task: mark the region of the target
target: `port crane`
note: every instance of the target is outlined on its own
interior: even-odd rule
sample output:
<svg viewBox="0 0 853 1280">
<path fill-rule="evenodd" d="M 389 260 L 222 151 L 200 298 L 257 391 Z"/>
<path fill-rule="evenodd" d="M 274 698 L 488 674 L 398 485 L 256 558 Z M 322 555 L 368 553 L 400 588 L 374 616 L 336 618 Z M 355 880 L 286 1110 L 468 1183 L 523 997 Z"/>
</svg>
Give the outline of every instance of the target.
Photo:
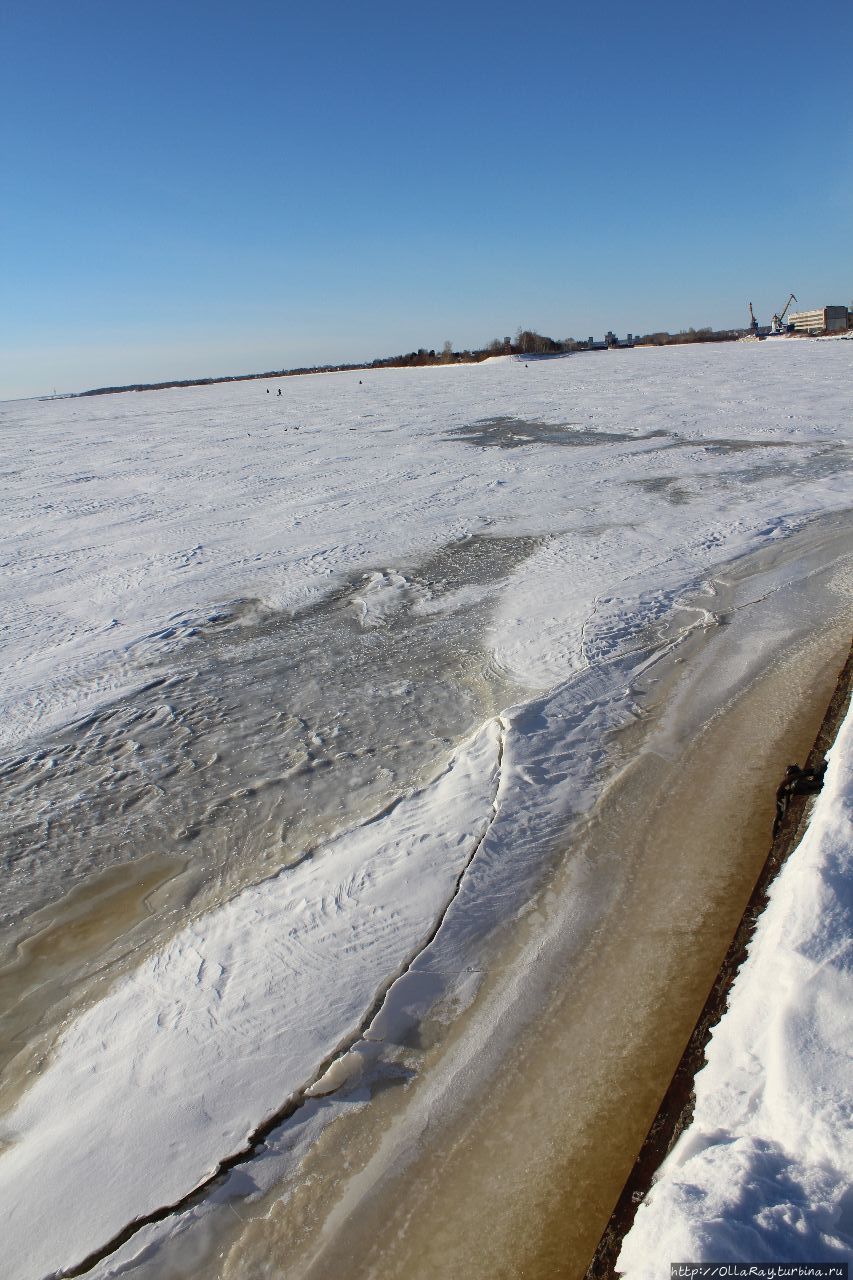
<svg viewBox="0 0 853 1280">
<path fill-rule="evenodd" d="M 789 308 L 792 301 L 797 301 L 796 297 L 791 293 L 780 315 L 774 313 L 771 323 L 771 332 L 775 334 L 780 334 L 785 331 L 784 322 L 785 316 Z"/>
<path fill-rule="evenodd" d="M 748 304 L 750 319 L 750 331 L 754 336 L 758 336 L 758 323 L 756 318 L 754 315 L 751 300 Z"/>
</svg>

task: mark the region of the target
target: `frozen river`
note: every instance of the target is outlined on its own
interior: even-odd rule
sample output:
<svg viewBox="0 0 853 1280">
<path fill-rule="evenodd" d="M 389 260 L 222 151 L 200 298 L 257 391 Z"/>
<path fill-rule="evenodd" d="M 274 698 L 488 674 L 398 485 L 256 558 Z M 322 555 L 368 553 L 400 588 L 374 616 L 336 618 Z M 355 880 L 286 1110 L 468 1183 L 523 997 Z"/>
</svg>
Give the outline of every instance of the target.
<svg viewBox="0 0 853 1280">
<path fill-rule="evenodd" d="M 265 1141 L 310 1101 L 382 1072 L 375 1044 L 403 1039 L 435 1008 L 463 1010 L 473 1002 L 496 930 L 523 911 L 554 866 L 574 818 L 587 812 L 619 758 L 612 735 L 638 716 L 639 687 L 654 664 L 726 617 L 713 577 L 736 558 L 781 547 L 814 524 L 848 547 L 851 343 L 794 342 L 592 354 L 559 360 L 284 379 L 280 399 L 263 382 L 1 406 L 3 674 L 0 740 L 2 867 L 0 1190 L 12 1277 L 42 1277 L 86 1263 L 110 1271 L 177 1231 L 233 1167 L 252 1165 Z M 811 568 L 781 555 L 761 589 L 784 597 Z"/>
</svg>

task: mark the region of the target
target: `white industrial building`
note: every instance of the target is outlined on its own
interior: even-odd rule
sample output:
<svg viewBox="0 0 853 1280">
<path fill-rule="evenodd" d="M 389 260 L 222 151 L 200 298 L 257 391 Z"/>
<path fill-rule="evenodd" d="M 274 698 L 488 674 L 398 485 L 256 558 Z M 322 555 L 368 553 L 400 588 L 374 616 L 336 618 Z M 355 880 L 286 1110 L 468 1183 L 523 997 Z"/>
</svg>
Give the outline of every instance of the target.
<svg viewBox="0 0 853 1280">
<path fill-rule="evenodd" d="M 847 307 L 833 305 L 811 310 L 791 313 L 788 318 L 788 324 L 792 326 L 795 331 L 817 334 L 837 332 L 844 332 L 849 326 L 849 316 Z"/>
</svg>

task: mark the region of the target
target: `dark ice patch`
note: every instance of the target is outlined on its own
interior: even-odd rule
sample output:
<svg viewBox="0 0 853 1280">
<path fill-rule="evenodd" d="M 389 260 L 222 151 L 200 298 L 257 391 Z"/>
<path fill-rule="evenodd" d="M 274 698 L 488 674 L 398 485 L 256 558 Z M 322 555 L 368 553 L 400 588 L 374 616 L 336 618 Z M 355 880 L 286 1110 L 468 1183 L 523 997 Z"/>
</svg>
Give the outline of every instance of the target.
<svg viewBox="0 0 853 1280">
<path fill-rule="evenodd" d="M 640 488 L 647 493 L 659 495 L 674 505 L 686 505 L 690 500 L 690 495 L 687 489 L 681 484 L 676 477 L 656 476 L 631 480 L 626 483 Z"/>
<path fill-rule="evenodd" d="M 637 442 L 669 437 L 665 430 L 657 430 L 644 434 L 606 431 L 583 427 L 580 423 L 551 424 L 509 416 L 499 416 L 482 420 L 452 430 L 447 438 L 482 447 L 493 447 L 507 449 L 546 444 L 568 447 L 586 447 Z"/>
</svg>

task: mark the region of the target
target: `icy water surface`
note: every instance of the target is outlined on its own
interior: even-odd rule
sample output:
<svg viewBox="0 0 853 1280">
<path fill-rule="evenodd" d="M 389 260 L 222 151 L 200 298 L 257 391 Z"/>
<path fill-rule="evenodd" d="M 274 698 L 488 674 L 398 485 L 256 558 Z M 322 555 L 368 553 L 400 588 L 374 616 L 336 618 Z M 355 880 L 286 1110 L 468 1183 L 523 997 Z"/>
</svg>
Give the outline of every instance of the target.
<svg viewBox="0 0 853 1280">
<path fill-rule="evenodd" d="M 269 615 L 256 602 L 244 601 L 190 628 L 172 676 L 160 675 L 136 694 L 68 729 L 38 750 L 3 767 L 3 915 L 8 920 L 44 904 L 60 883 L 66 888 L 88 874 L 154 852 L 173 852 L 222 875 L 243 879 L 259 867 L 289 860 L 347 821 L 375 809 L 412 782 L 430 760 L 491 713 L 508 692 L 506 677 L 493 668 L 480 642 L 493 586 L 532 550 L 535 540 L 470 538 L 444 551 L 410 574 L 390 569 L 357 577 L 319 605 L 293 617 Z"/>
<path fill-rule="evenodd" d="M 471 537 L 444 549 L 414 570 L 381 570 L 357 576 L 319 604 L 294 616 L 272 615 L 246 600 L 194 624 L 175 623 L 182 637 L 172 674 L 158 673 L 138 691 L 1 769 L 2 915 L 6 922 L 5 964 L 0 970 L 0 1028 L 10 1051 L 36 1018 L 21 993 L 32 987 L 41 1005 L 57 978 L 67 988 L 86 957 L 105 950 L 123 925 L 143 923 L 148 937 L 171 926 L 157 915 L 157 890 L 183 871 L 183 910 L 199 911 L 231 895 L 237 888 L 305 855 L 335 831 L 381 810 L 424 776 L 450 746 L 512 698 L 508 678 L 493 667 L 480 643 L 496 584 L 534 549 L 536 540 Z"/>
<path fill-rule="evenodd" d="M 620 731 L 627 767 L 612 789 L 610 805 L 576 830 L 577 849 L 611 897 L 606 927 L 580 932 L 573 902 L 581 890 L 576 854 L 564 859 L 534 912 L 518 917 L 516 944 L 482 967 L 489 975 L 479 998 L 486 1001 L 514 971 L 528 975 L 511 1015 L 503 1005 L 470 1008 L 469 1048 L 478 1068 L 459 1071 L 460 1038 L 438 1019 L 400 1037 L 384 1027 L 375 1048 L 384 1055 L 377 1075 L 360 1077 L 338 1104 L 337 1123 L 320 1133 L 324 1100 L 309 1104 L 212 1192 L 209 1211 L 162 1223 L 170 1243 L 149 1262 L 144 1235 L 137 1245 L 140 1278 L 221 1276 L 241 1280 L 287 1275 L 289 1280 L 349 1276 L 418 1277 L 438 1274 L 580 1276 L 698 1011 L 764 856 L 772 818 L 773 788 L 787 758 L 800 758 L 814 735 L 810 721 L 801 742 L 785 728 L 798 702 L 813 712 L 812 683 L 845 635 L 840 592 L 847 580 L 843 565 L 821 569 L 822 550 L 791 572 L 782 547 L 755 566 L 745 561 L 709 586 L 706 600 L 727 623 L 699 633 L 634 687 L 648 714 Z M 601 960 L 564 979 L 586 946 Z M 673 895 L 689 926 L 672 928 Z M 749 735 L 748 771 L 742 764 L 743 733 Z M 474 1086 L 478 1069 L 491 1079 L 488 1089 Z M 726 717 L 716 716 L 738 690 Z M 563 912 L 573 927 L 555 926 Z"/>
</svg>

